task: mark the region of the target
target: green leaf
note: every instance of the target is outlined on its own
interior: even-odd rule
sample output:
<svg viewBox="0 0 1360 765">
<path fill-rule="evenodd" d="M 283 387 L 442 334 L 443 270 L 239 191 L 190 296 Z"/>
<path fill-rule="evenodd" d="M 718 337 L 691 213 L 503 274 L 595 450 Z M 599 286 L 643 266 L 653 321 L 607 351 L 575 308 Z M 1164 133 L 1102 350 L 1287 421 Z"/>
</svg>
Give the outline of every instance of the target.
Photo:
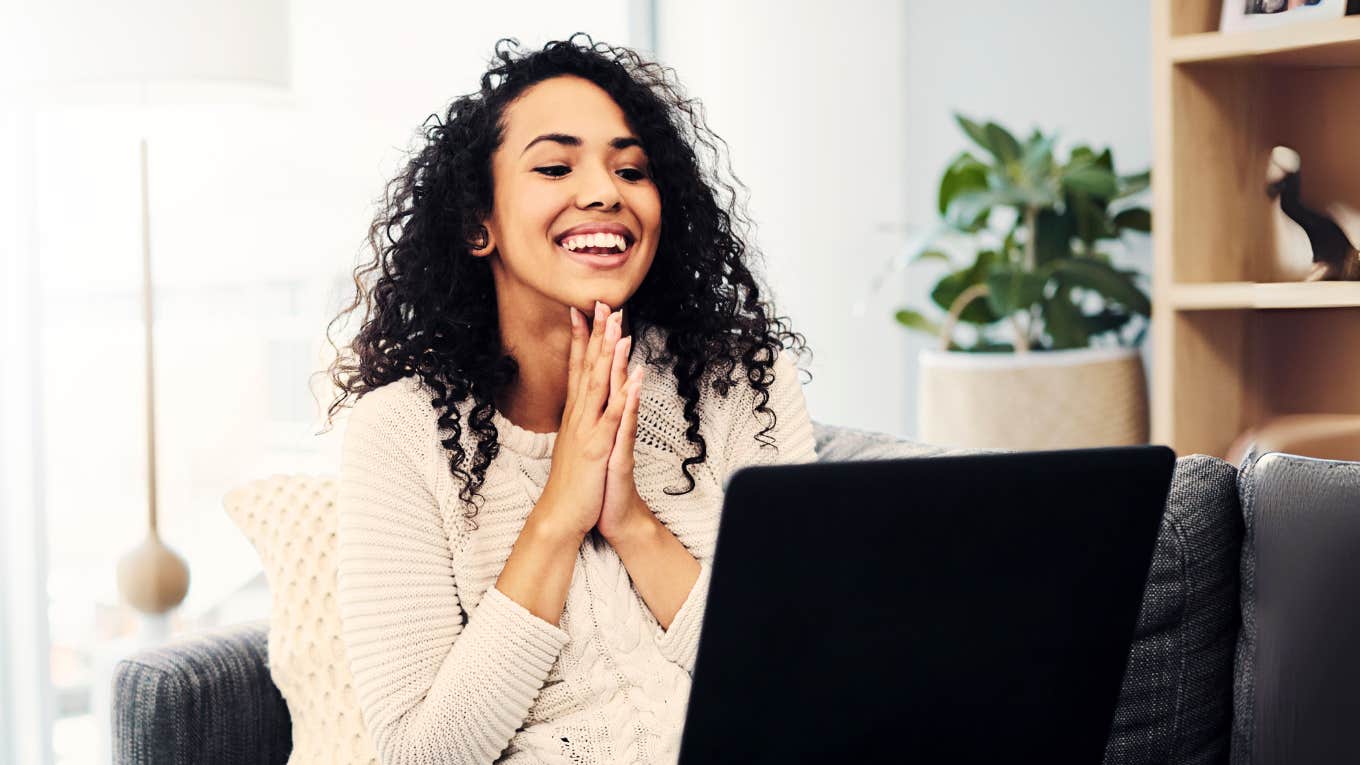
<svg viewBox="0 0 1360 765">
<path fill-rule="evenodd" d="M 1037 130 L 1026 143 L 1022 153 L 1021 171 L 1022 183 L 1037 188 L 1045 186 L 1053 167 L 1052 151 L 1054 138 L 1042 136 Z"/>
<path fill-rule="evenodd" d="M 1118 177 L 1119 191 L 1116 198 L 1121 198 L 1135 194 L 1145 190 L 1150 187 L 1150 180 L 1151 174 L 1150 170 L 1135 174 L 1122 176 Z"/>
<path fill-rule="evenodd" d="M 938 281 L 931 292 L 931 300 L 946 312 L 950 310 L 954 300 L 966 289 L 985 280 L 992 267 L 1001 262 L 1001 255 L 992 249 L 979 252 L 973 265 L 945 276 Z M 960 313 L 959 320 L 975 324 L 990 324 L 996 322 L 1000 317 L 993 313 L 987 299 L 974 299 Z"/>
<path fill-rule="evenodd" d="M 1076 232 L 1076 226 L 1070 211 L 1060 214 L 1050 207 L 1039 211 L 1036 217 L 1036 243 L 1035 254 L 1036 266 L 1061 258 L 1071 257 L 1072 252 L 1071 242 Z"/>
<path fill-rule="evenodd" d="M 1108 265 L 1088 258 L 1072 258 L 1055 262 L 1055 273 L 1061 275 L 1065 283 L 1093 290 L 1102 295 L 1107 301 L 1111 301 L 1123 306 L 1135 313 L 1148 316 L 1151 310 L 1150 300 L 1132 280 Z"/>
<path fill-rule="evenodd" d="M 961 114 L 955 112 L 954 117 L 965 133 L 981 148 L 991 153 L 994 153 L 984 128 Z"/>
<path fill-rule="evenodd" d="M 1024 205 L 1025 196 L 1018 190 L 1012 187 L 1004 188 L 962 192 L 953 197 L 945 214 L 946 221 L 957 228 L 967 231 L 976 231 L 980 226 L 985 225 L 993 207 L 1000 205 Z"/>
<path fill-rule="evenodd" d="M 967 152 L 960 152 L 946 169 L 940 185 L 938 203 L 939 212 L 943 215 L 947 213 L 950 204 L 959 194 L 971 191 L 985 191 L 988 187 L 988 172 L 987 167 Z"/>
<path fill-rule="evenodd" d="M 1149 233 L 1152 226 L 1151 213 L 1147 208 L 1138 207 L 1123 210 L 1114 216 L 1113 222 L 1116 227 Z"/>
<path fill-rule="evenodd" d="M 1070 290 L 1059 280 L 1060 286 L 1055 295 L 1043 301 L 1042 312 L 1045 329 L 1052 338 L 1052 349 L 1085 348 L 1089 343 L 1089 335 L 1080 309 L 1072 302 Z"/>
<path fill-rule="evenodd" d="M 994 313 L 1002 317 L 1007 316 L 1017 311 L 1025 310 L 1043 298 L 1043 288 L 1047 279 L 1036 273 L 1023 271 L 1023 269 L 1005 265 L 993 268 L 986 278 L 989 289 L 987 299 Z"/>
<path fill-rule="evenodd" d="M 992 152 L 1003 164 L 1007 164 L 1018 161 L 1021 155 L 1020 144 L 1010 132 L 994 122 L 988 122 L 984 129 Z"/>
<path fill-rule="evenodd" d="M 1134 314 L 1107 308 L 1096 314 L 1083 317 L 1088 334 L 1096 335 L 1120 329 L 1133 319 Z"/>
<path fill-rule="evenodd" d="M 1119 233 L 1109 218 L 1104 202 L 1080 193 L 1071 193 L 1066 196 L 1068 213 L 1073 216 L 1077 235 L 1085 245 L 1085 249 L 1089 252 L 1097 240 L 1118 237 Z"/>
<path fill-rule="evenodd" d="M 1078 164 L 1093 164 L 1096 160 L 1096 155 L 1089 147 L 1083 144 L 1075 146 L 1070 152 L 1068 165 L 1069 167 Z"/>
<path fill-rule="evenodd" d="M 910 329 L 922 332 L 935 337 L 939 337 L 941 333 L 941 326 L 927 318 L 919 312 L 911 309 L 901 309 L 896 312 L 895 319 L 898 323 Z"/>
<path fill-rule="evenodd" d="M 1062 185 L 1065 190 L 1103 199 L 1113 198 L 1118 191 L 1116 178 L 1113 173 L 1096 163 L 1085 163 L 1070 165 L 1062 177 Z"/>
</svg>

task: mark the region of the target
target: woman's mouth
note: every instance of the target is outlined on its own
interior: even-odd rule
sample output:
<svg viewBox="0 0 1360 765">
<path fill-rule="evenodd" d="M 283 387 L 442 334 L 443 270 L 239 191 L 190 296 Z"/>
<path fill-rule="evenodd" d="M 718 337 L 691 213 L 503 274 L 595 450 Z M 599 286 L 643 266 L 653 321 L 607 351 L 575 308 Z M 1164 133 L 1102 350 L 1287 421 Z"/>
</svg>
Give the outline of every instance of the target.
<svg viewBox="0 0 1360 765">
<path fill-rule="evenodd" d="M 569 258 L 592 268 L 614 268 L 626 262 L 635 246 L 636 242 L 629 242 L 621 252 L 612 247 L 588 247 L 575 250 L 568 249 L 559 243 L 555 243 L 556 247 Z"/>
</svg>

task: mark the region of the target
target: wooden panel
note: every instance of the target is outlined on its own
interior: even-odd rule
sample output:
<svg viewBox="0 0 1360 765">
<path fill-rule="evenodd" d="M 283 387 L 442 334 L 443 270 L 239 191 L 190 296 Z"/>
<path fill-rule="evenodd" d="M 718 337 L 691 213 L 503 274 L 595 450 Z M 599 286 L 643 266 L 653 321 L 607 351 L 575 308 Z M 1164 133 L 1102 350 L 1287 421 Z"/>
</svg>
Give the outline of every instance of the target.
<svg viewBox="0 0 1360 765">
<path fill-rule="evenodd" d="M 1287 309 L 1333 307 L 1360 307 L 1360 282 L 1304 282 L 1257 283 L 1245 282 L 1225 282 L 1200 284 L 1172 285 L 1168 292 L 1170 305 L 1176 310 L 1272 309 Z"/>
<path fill-rule="evenodd" d="M 1174 375 L 1174 398 L 1170 445 L 1180 455 L 1195 453 L 1223 456 L 1233 440 L 1256 413 L 1258 403 L 1246 386 L 1248 375 L 1245 337 L 1248 332 L 1250 311 L 1179 313 L 1174 319 L 1177 342 L 1173 353 Z"/>
<path fill-rule="evenodd" d="M 1360 309 L 1309 310 L 1271 312 L 1259 326 L 1253 345 L 1260 356 L 1265 404 L 1271 414 L 1342 413 L 1360 413 Z"/>
<path fill-rule="evenodd" d="M 1267 234 L 1268 199 L 1264 192 L 1264 164 L 1268 155 L 1261 131 L 1259 83 L 1250 70 L 1222 68 L 1174 68 L 1171 75 L 1171 171 L 1173 188 L 1172 275 L 1174 283 L 1225 281 L 1261 281 L 1254 267 L 1258 246 Z"/>
<path fill-rule="evenodd" d="M 1169 8 L 1171 35 L 1178 36 L 1209 32 L 1217 29 L 1221 11 L 1221 0 L 1185 0 L 1167 3 L 1163 0 L 1159 0 L 1158 5 L 1166 4 Z"/>
<path fill-rule="evenodd" d="M 1173 280 L 1173 232 L 1177 226 L 1175 211 L 1175 186 L 1173 182 L 1173 136 L 1176 117 L 1171 107 L 1171 85 L 1173 70 L 1167 52 L 1174 22 L 1173 17 L 1186 5 L 1157 0 L 1151 10 L 1154 169 L 1151 186 L 1154 225 L 1152 232 L 1153 258 L 1152 312 L 1149 341 L 1152 345 L 1150 376 L 1150 441 L 1174 447 L 1174 351 L 1178 341 L 1174 312 L 1166 309 L 1165 297 Z"/>
<path fill-rule="evenodd" d="M 1170 58 L 1176 63 L 1237 63 L 1250 60 L 1269 65 L 1286 67 L 1353 66 L 1360 65 L 1360 16 L 1300 23 L 1267 29 L 1239 31 L 1225 34 L 1206 32 L 1176 38 L 1171 41 Z"/>
</svg>

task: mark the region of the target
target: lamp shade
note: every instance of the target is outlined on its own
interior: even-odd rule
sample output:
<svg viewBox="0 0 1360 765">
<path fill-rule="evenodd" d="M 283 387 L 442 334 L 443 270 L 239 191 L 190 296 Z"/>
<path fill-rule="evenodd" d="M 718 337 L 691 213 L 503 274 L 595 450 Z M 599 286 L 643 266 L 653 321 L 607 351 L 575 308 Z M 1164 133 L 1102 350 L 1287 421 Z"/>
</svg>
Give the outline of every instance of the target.
<svg viewBox="0 0 1360 765">
<path fill-rule="evenodd" d="M 290 87 L 289 5 L 282 0 L 19 0 L 20 81 L 39 102 L 84 103 L 234 101 L 233 93 L 260 93 L 266 100 L 285 97 Z"/>
</svg>

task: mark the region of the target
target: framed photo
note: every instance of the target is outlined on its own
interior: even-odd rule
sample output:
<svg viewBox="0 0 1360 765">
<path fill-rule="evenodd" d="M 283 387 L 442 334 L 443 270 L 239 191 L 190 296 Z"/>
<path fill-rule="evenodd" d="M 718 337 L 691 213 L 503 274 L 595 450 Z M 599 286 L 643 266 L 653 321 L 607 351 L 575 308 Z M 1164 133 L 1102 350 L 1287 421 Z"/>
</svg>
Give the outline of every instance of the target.
<svg viewBox="0 0 1360 765">
<path fill-rule="evenodd" d="M 1360 13 L 1360 0 L 1223 0 L 1219 29 L 1224 32 L 1271 27 L 1318 19 L 1335 18 Z"/>
</svg>

